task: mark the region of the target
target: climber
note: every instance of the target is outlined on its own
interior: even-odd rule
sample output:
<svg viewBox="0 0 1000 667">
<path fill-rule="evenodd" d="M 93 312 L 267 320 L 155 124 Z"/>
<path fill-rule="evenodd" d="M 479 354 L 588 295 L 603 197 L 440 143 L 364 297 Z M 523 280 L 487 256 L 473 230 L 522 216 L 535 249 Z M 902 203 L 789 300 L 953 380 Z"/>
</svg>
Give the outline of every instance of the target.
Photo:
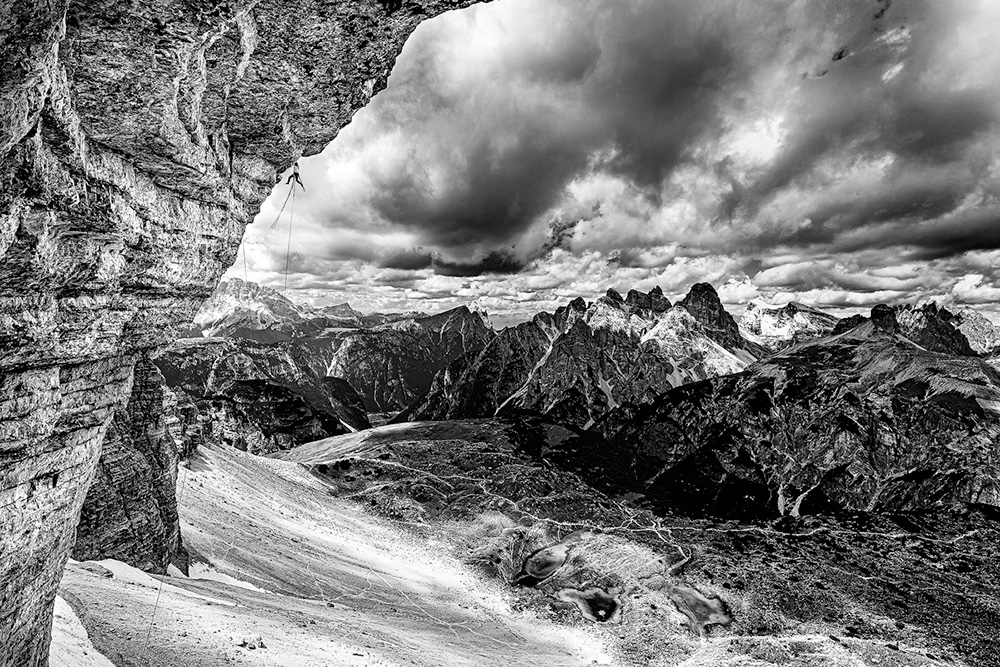
<svg viewBox="0 0 1000 667">
<path fill-rule="evenodd" d="M 293 171 L 286 180 L 286 184 L 290 184 L 293 180 L 301 186 L 304 192 L 304 185 L 300 178 L 298 161 L 293 166 Z"/>
</svg>

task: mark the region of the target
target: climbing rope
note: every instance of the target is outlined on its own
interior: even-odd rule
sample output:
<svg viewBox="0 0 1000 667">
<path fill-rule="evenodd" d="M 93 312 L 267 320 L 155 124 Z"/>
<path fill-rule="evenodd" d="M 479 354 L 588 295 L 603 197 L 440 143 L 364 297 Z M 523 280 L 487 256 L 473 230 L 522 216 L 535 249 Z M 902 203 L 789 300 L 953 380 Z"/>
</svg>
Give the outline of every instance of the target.
<svg viewBox="0 0 1000 667">
<path fill-rule="evenodd" d="M 284 201 L 277 215 L 273 221 L 270 226 L 271 229 L 275 229 L 286 206 L 289 200 L 289 198 L 293 196 L 294 192 L 294 182 L 291 188 Z M 294 202 L 293 207 L 294 209 Z"/>
<path fill-rule="evenodd" d="M 270 226 L 272 230 L 276 228 L 281 216 L 290 200 L 291 204 L 288 235 L 286 247 L 285 267 L 284 272 L 284 291 L 287 292 L 288 277 L 290 262 L 290 248 L 292 233 L 292 227 L 294 220 L 295 200 L 296 182 L 290 184 L 289 191 L 277 215 Z M 245 258 L 245 249 L 244 251 L 244 260 Z"/>
<path fill-rule="evenodd" d="M 167 575 L 162 575 L 159 580 L 159 584 L 151 616 L 149 625 L 145 639 L 144 646 L 144 653 L 148 651 L 151 635 L 154 625 L 155 617 L 158 607 L 165 579 Z M 180 507 L 187 480 L 187 474 L 185 474 L 177 494 L 177 506 Z M 180 470 L 180 461 L 178 461 L 178 477 Z"/>
<path fill-rule="evenodd" d="M 241 245 L 243 253 L 244 280 L 247 284 L 249 282 L 248 277 L 247 263 L 246 250 L 246 243 L 245 237 Z"/>
<path fill-rule="evenodd" d="M 287 292 L 287 287 L 289 270 L 290 248 L 292 233 L 292 225 L 294 220 L 295 200 L 295 185 L 293 182 L 291 194 L 292 202 L 292 207 L 290 211 L 290 216 L 288 232 L 288 237 L 286 247 L 286 255 L 284 279 L 284 291 Z"/>
</svg>

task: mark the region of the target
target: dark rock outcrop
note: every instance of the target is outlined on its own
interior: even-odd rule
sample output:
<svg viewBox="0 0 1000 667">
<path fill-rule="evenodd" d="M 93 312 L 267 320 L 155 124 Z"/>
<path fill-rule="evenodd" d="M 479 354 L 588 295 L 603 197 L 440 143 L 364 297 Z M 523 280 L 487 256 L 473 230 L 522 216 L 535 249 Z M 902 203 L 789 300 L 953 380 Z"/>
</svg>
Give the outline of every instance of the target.
<svg viewBox="0 0 1000 667">
<path fill-rule="evenodd" d="M 757 517 L 839 511 L 919 512 L 962 502 L 1000 505 L 1000 373 L 980 360 L 926 351 L 893 330 L 892 321 L 877 312 L 873 320 L 842 334 L 783 352 L 738 374 L 673 389 L 648 406 L 627 406 L 609 415 L 597 427 L 610 436 L 616 457 L 629 456 L 612 464 L 652 505 L 701 516 Z"/>
<path fill-rule="evenodd" d="M 869 318 L 859 315 L 854 315 L 837 323 L 833 330 L 833 334 L 843 333 L 870 321 L 876 328 L 889 333 L 898 333 L 927 350 L 960 356 L 976 356 L 977 352 L 970 346 L 969 341 L 959 327 L 959 320 L 945 308 L 940 308 L 933 300 L 913 306 L 909 305 L 891 306 L 880 304 L 873 307 Z"/>
<path fill-rule="evenodd" d="M 0 666 L 32 667 L 45 664 L 54 592 L 71 547 L 78 516 L 111 416 L 126 401 L 135 357 L 164 344 L 188 320 L 234 259 L 242 232 L 274 185 L 277 175 L 301 155 L 319 152 L 384 83 L 403 42 L 420 21 L 474 0 L 417 0 L 399 12 L 379 3 L 320 3 L 303 0 L 195 4 L 178 2 L 63 2 L 11 4 L 5 8 L 0 47 L 0 212 L 0 401 L 4 406 L 0 435 L 5 468 L 0 479 L 0 611 Z"/>
<path fill-rule="evenodd" d="M 460 357 L 478 353 L 494 339 L 495 333 L 485 317 L 462 306 L 442 313 L 404 320 L 366 329 L 333 332 L 323 336 L 297 338 L 286 347 L 303 365 L 311 368 L 315 374 L 338 377 L 347 381 L 360 395 L 366 410 L 370 412 L 394 412 L 402 410 L 428 391 L 436 374 Z"/>
<path fill-rule="evenodd" d="M 766 356 L 767 352 L 757 345 L 748 341 L 741 335 L 737 322 L 725 309 L 714 287 L 708 283 L 696 283 L 689 292 L 677 305 L 682 306 L 701 324 L 710 338 L 728 350 L 745 350 L 757 358 Z"/>
<path fill-rule="evenodd" d="M 117 412 L 107 432 L 94 481 L 87 493 L 72 553 L 76 560 L 118 559 L 146 571 L 164 573 L 171 559 L 184 570 L 175 492 L 178 464 L 182 453 L 169 429 L 170 419 L 176 419 L 176 400 L 168 389 L 158 368 L 148 357 L 143 357 L 135 366 L 133 388 L 127 404 Z"/>
<path fill-rule="evenodd" d="M 504 329 L 479 352 L 460 357 L 435 376 L 427 393 L 416 401 L 397 417 L 398 422 L 413 419 L 434 420 L 489 417 L 495 414 L 498 408 L 521 387 L 549 348 L 555 327 L 554 318 L 546 313 L 541 313 L 528 322 Z"/>
<path fill-rule="evenodd" d="M 360 430 L 370 427 L 359 396 L 344 380 L 315 374 L 280 346 L 264 345 L 247 340 L 217 339 L 182 339 L 157 356 L 155 362 L 162 373 L 167 388 L 177 396 L 180 417 L 188 432 L 198 432 L 198 439 L 187 446 L 192 449 L 202 442 L 224 444 L 257 454 L 265 454 L 331 435 Z"/>
<path fill-rule="evenodd" d="M 928 350 L 962 356 L 977 356 L 966 337 L 954 324 L 954 315 L 945 308 L 940 308 L 933 300 L 914 306 L 899 306 L 893 309 L 899 332 L 914 342 Z"/>
</svg>

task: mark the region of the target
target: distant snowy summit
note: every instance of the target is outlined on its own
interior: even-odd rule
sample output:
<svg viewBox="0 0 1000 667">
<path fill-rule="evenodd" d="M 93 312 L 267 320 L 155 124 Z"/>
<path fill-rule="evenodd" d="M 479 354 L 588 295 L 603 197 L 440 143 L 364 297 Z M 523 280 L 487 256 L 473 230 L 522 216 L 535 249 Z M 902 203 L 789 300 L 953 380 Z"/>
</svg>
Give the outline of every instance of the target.
<svg viewBox="0 0 1000 667">
<path fill-rule="evenodd" d="M 739 331 L 746 338 L 772 351 L 778 351 L 796 343 L 826 335 L 832 332 L 839 319 L 816 308 L 793 301 L 783 305 L 772 304 L 756 299 L 749 303 L 739 323 Z"/>
<path fill-rule="evenodd" d="M 233 278 L 220 284 L 195 315 L 193 335 L 244 337 L 267 343 L 308 335 L 316 335 L 331 329 L 356 329 L 369 328 L 400 321 L 426 317 L 424 313 L 413 311 L 398 313 L 379 313 L 365 314 L 352 308 L 348 303 L 319 307 L 294 302 L 271 288 Z"/>
</svg>

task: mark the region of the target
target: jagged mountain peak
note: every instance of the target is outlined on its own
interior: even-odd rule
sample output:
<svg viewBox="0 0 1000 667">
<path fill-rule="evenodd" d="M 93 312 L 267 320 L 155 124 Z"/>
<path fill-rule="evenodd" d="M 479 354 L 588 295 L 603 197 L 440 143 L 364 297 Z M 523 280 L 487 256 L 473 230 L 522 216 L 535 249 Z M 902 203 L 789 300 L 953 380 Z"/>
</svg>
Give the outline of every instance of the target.
<svg viewBox="0 0 1000 667">
<path fill-rule="evenodd" d="M 753 358 L 764 356 L 765 350 L 758 345 L 744 338 L 741 334 L 737 322 L 725 308 L 715 288 L 709 283 L 701 282 L 693 285 L 688 293 L 677 305 L 684 307 L 705 329 L 708 336 L 725 348 L 731 350 L 744 350 Z"/>
<path fill-rule="evenodd" d="M 949 311 L 931 300 L 915 305 L 896 305 L 878 304 L 871 309 L 870 317 L 855 315 L 840 321 L 832 333 L 837 334 L 845 332 L 869 322 L 878 330 L 890 334 L 898 334 L 912 343 L 930 351 L 962 356 L 977 356 L 977 352 L 971 347 L 969 341 L 957 325 L 956 317 Z"/>
<path fill-rule="evenodd" d="M 429 393 L 408 410 L 405 419 L 478 418 L 518 409 L 539 412 L 584 427 L 610 408 L 625 402 L 643 402 L 669 387 L 740 370 L 756 358 L 746 351 L 747 342 L 737 336 L 737 345 L 730 347 L 717 341 L 698 318 L 680 305 L 672 307 L 659 289 L 643 294 L 633 289 L 625 299 L 613 289 L 588 304 L 580 297 L 557 309 L 555 315 L 539 314 L 528 322 L 504 330 L 477 355 L 462 360 L 438 374 Z"/>
<path fill-rule="evenodd" d="M 1000 353 L 1000 326 L 996 325 L 986 317 L 971 307 L 965 307 L 956 312 L 951 323 L 965 336 L 973 350 L 980 354 L 991 356 Z"/>
</svg>

